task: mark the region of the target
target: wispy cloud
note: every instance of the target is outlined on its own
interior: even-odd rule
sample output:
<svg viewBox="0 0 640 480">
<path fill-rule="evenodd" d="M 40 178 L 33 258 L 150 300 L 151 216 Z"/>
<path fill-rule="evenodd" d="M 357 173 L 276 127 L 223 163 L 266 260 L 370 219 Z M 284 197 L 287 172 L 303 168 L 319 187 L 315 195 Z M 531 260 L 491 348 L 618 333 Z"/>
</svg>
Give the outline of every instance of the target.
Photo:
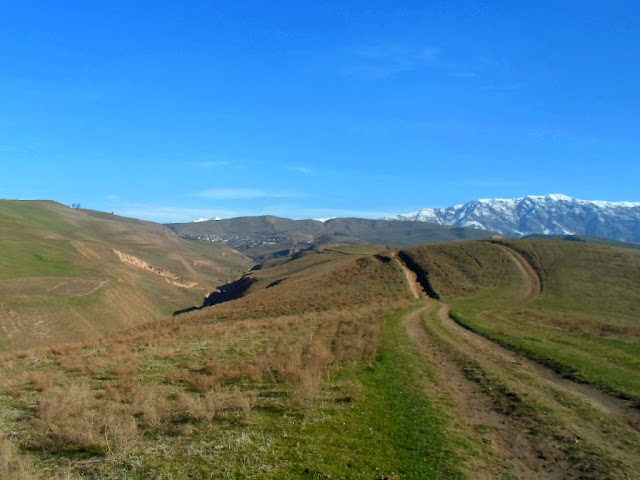
<svg viewBox="0 0 640 480">
<path fill-rule="evenodd" d="M 203 218 L 230 217 L 238 216 L 240 212 L 233 210 L 213 208 L 198 208 L 180 207 L 161 205 L 133 204 L 117 208 L 114 213 L 123 216 L 161 223 L 168 223 L 173 222 L 177 223 L 188 222 Z"/>
<path fill-rule="evenodd" d="M 310 168 L 298 166 L 288 166 L 287 169 L 293 171 L 301 173 L 307 175 L 313 173 L 313 170 Z"/>
<path fill-rule="evenodd" d="M 218 200 L 246 200 L 266 198 L 295 198 L 301 196 L 297 194 L 289 192 L 269 192 L 264 190 L 251 188 L 220 188 L 218 189 L 209 189 L 198 193 L 197 196 L 204 198 Z"/>
<path fill-rule="evenodd" d="M 228 161 L 203 161 L 205 162 L 200 162 L 193 164 L 196 166 L 202 168 L 209 168 L 220 167 L 229 166 L 232 164 Z"/>
<path fill-rule="evenodd" d="M 268 211 L 262 211 L 258 214 L 268 214 L 296 219 L 318 219 L 341 218 L 347 217 L 377 219 L 397 214 L 397 212 L 371 210 L 343 209 L 316 207 L 296 207 L 284 206 L 271 206 Z"/>
<path fill-rule="evenodd" d="M 184 223 L 202 219 L 221 218 L 229 218 L 247 216 L 272 215 L 295 219 L 327 219 L 339 217 L 349 217 L 379 219 L 383 217 L 398 214 L 396 212 L 369 210 L 343 209 L 296 206 L 288 204 L 265 206 L 257 208 L 241 208 L 237 209 L 213 208 L 183 207 L 147 204 L 131 204 L 120 206 L 116 209 L 111 210 L 117 215 L 160 223 Z"/>
<path fill-rule="evenodd" d="M 110 202 L 118 202 L 120 201 L 120 197 L 118 195 L 114 194 L 109 194 L 104 198 Z"/>
<path fill-rule="evenodd" d="M 342 69 L 341 73 L 348 75 L 358 75 L 382 78 L 403 72 L 415 70 L 433 63 L 440 56 L 440 50 L 432 46 L 427 46 L 416 48 L 408 48 L 402 45 L 390 43 L 379 43 L 375 44 L 353 46 L 346 49 L 349 65 Z"/>
</svg>

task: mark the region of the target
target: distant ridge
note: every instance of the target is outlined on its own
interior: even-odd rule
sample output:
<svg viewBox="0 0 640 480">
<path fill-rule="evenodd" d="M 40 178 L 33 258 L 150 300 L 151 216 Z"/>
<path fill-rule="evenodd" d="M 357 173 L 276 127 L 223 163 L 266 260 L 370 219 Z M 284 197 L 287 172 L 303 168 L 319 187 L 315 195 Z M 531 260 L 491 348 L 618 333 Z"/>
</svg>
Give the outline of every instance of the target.
<svg viewBox="0 0 640 480">
<path fill-rule="evenodd" d="M 640 243 L 640 203 L 622 202 L 591 201 L 574 198 L 559 193 L 542 196 L 530 196 L 508 199 L 481 199 L 446 208 L 425 208 L 418 211 L 385 218 L 391 220 L 420 221 L 462 227 L 468 227 L 498 232 L 504 235 L 519 237 L 535 234 L 554 235 L 583 235 L 633 243 Z"/>
<path fill-rule="evenodd" d="M 254 216 L 211 221 L 166 224 L 170 229 L 183 238 L 219 243 L 238 250 L 260 263 L 270 257 L 287 257 L 301 250 L 314 248 L 315 246 L 340 243 L 408 246 L 425 243 L 484 238 L 491 237 L 493 233 L 470 228 L 423 223 L 410 223 L 398 221 L 378 220 L 354 218 L 333 218 L 325 221 L 311 220 L 295 220 L 271 216 Z"/>
</svg>

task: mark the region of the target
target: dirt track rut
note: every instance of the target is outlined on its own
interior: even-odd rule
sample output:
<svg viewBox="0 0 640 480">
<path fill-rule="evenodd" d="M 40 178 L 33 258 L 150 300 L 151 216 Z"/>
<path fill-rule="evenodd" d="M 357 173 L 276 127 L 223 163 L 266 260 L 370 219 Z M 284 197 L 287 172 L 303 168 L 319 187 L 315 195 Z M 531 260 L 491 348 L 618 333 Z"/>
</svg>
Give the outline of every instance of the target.
<svg viewBox="0 0 640 480">
<path fill-rule="evenodd" d="M 640 413 L 631 403 L 611 396 L 589 385 L 581 384 L 562 377 L 548 368 L 501 346 L 455 323 L 449 315 L 449 306 L 427 298 L 425 306 L 407 316 L 406 325 L 409 336 L 419 349 L 426 361 L 435 363 L 440 385 L 454 401 L 464 421 L 469 435 L 482 437 L 481 441 L 489 444 L 498 461 L 493 465 L 479 465 L 472 473 L 472 478 L 491 478 L 498 473 L 507 471 L 521 478 L 533 479 L 552 478 L 596 478 L 578 472 L 577 460 L 566 455 L 566 447 L 554 440 L 530 434 L 531 423 L 497 410 L 492 397 L 487 395 L 476 382 L 469 379 L 451 355 L 464 356 L 479 364 L 499 373 L 526 397 L 541 400 L 578 425 L 582 422 L 574 407 L 566 407 L 564 398 L 574 398 L 598 411 L 602 415 L 616 420 L 624 430 L 625 426 L 636 431 L 640 430 Z M 604 422 L 595 426 L 576 425 L 567 435 L 574 435 L 577 441 L 585 436 L 615 457 L 617 439 L 611 437 Z M 536 271 L 521 255 L 506 247 L 499 245 L 516 264 L 523 275 L 523 296 L 532 297 L 541 292 L 542 284 Z M 398 257 L 394 256 L 403 270 L 415 299 L 427 297 L 414 274 Z M 422 321 L 426 318 L 437 319 L 439 328 L 449 337 L 447 351 L 443 351 L 443 337 L 437 342 Z M 640 459 L 630 461 L 640 470 Z M 437 317 L 432 313 L 437 308 Z"/>
</svg>

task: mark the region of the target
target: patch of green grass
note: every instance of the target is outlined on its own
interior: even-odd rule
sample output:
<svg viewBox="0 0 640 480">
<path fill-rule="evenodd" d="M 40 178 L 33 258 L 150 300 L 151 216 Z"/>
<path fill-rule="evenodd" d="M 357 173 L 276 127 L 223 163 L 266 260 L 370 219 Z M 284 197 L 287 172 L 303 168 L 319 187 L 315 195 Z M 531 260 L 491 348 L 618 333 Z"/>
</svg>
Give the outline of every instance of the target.
<svg viewBox="0 0 640 480">
<path fill-rule="evenodd" d="M 431 403 L 424 389 L 424 378 L 430 374 L 425 369 L 423 360 L 407 336 L 402 321 L 407 312 L 403 311 L 390 316 L 386 322 L 380 353 L 370 367 L 360 367 L 356 377 L 363 387 L 363 399 L 336 413 L 330 421 L 311 424 L 301 432 L 300 447 L 296 449 L 300 458 L 307 458 L 304 470 L 306 478 L 393 478 L 419 479 L 436 478 L 463 478 L 460 468 L 462 461 L 455 451 L 462 446 L 460 440 L 447 435 L 448 415 Z"/>
</svg>

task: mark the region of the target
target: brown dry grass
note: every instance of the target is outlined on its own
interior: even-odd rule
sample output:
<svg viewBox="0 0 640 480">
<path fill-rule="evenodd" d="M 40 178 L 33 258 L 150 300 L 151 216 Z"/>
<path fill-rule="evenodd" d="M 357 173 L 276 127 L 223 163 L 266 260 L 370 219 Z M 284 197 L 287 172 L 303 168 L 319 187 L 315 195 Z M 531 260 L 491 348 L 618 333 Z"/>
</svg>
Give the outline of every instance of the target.
<svg viewBox="0 0 640 480">
<path fill-rule="evenodd" d="M 237 422 L 250 416 L 254 408 L 282 408 L 282 404 L 303 406 L 322 398 L 322 387 L 332 370 L 351 361 L 368 362 L 375 357 L 379 345 L 383 316 L 404 304 L 411 296 L 404 283 L 402 272 L 392 263 L 384 263 L 375 259 L 332 254 L 317 254 L 324 261 L 316 271 L 318 258 L 305 260 L 312 269 L 288 264 L 261 273 L 254 292 L 246 298 L 168 320 L 163 323 L 134 328 L 114 338 L 65 345 L 3 357 L 0 362 L 7 373 L 0 386 L 10 397 L 4 396 L 15 415 L 16 440 L 42 455 L 73 452 L 117 458 L 128 452 L 142 452 L 159 439 L 177 436 L 191 437 L 210 422 Z M 331 395 L 346 398 L 356 397 L 362 389 L 353 381 Z M 262 288 L 283 275 L 288 276 L 288 288 Z"/>
<path fill-rule="evenodd" d="M 24 456 L 20 455 L 15 445 L 4 437 L 4 435 L 0 434 L 0 479 L 7 480 L 28 480 L 37 479 L 36 472 L 33 466 Z"/>
</svg>

